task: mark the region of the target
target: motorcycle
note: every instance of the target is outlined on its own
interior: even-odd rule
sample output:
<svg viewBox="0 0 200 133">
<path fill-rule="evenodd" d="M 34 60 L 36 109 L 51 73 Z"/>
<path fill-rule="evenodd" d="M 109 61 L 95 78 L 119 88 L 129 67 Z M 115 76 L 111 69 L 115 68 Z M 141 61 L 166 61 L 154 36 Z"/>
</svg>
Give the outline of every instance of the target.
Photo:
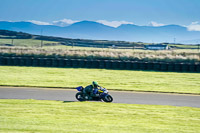
<svg viewBox="0 0 200 133">
<path fill-rule="evenodd" d="M 79 91 L 75 96 L 78 101 L 101 101 L 108 102 L 112 102 L 113 100 L 112 96 L 108 94 L 108 90 L 105 88 L 100 87 L 100 89 L 98 89 L 97 95 L 99 95 L 95 97 L 91 97 L 93 98 L 89 100 L 88 97 L 89 96 L 86 96 L 83 92 L 84 88 L 81 86 L 77 87 L 76 89 Z"/>
</svg>

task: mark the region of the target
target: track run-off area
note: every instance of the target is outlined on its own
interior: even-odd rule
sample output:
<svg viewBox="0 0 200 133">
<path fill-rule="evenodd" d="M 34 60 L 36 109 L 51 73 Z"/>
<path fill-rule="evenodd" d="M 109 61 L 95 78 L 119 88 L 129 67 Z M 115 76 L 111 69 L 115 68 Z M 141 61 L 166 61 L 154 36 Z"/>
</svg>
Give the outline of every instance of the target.
<svg viewBox="0 0 200 133">
<path fill-rule="evenodd" d="M 109 94 L 113 96 L 113 103 L 118 103 L 135 104 L 139 104 L 160 105 L 182 106 L 195 107 L 200 108 L 200 95 L 179 94 L 161 93 L 138 92 L 118 91 L 108 91 L 111 93 Z M 0 87 L 0 99 L 26 99 L 47 100 L 68 101 L 77 101 L 74 95 L 78 92 L 74 89 L 68 89 L 48 88 L 42 88 L 22 87 Z"/>
</svg>

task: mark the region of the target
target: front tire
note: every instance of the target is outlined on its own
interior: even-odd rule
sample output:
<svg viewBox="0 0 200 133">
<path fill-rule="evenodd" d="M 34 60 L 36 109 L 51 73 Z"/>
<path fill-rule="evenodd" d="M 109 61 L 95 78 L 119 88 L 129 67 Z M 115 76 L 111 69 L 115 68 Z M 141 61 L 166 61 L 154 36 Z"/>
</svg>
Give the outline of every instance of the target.
<svg viewBox="0 0 200 133">
<path fill-rule="evenodd" d="M 85 101 L 84 97 L 82 92 L 78 92 L 75 96 L 78 101 Z"/>
<path fill-rule="evenodd" d="M 112 96 L 111 95 L 107 95 L 107 97 L 106 95 L 104 99 L 103 97 L 103 101 L 106 102 L 112 102 L 113 100 Z"/>
</svg>

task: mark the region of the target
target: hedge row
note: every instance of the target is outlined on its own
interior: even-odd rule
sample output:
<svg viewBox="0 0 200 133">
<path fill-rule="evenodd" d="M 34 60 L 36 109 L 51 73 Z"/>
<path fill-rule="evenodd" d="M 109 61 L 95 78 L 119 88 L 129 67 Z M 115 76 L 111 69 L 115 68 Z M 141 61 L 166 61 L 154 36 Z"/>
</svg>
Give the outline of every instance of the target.
<svg viewBox="0 0 200 133">
<path fill-rule="evenodd" d="M 15 66 L 31 66 L 50 67 L 60 67 L 79 68 L 94 68 L 111 69 L 130 70 L 146 70 L 161 71 L 180 72 L 200 72 L 200 64 L 196 64 L 172 63 L 165 63 L 151 62 L 153 63 L 130 61 L 126 61 L 106 60 L 93 60 L 73 59 L 53 58 L 35 58 L 15 57 L 1 57 L 0 55 L 0 65 Z"/>
</svg>

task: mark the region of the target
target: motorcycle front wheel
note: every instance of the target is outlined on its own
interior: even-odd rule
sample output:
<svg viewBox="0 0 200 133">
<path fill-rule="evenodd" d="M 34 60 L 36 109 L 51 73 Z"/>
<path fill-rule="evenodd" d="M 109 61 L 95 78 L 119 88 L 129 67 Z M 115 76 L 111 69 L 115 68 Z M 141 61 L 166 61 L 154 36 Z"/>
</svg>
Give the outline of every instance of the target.
<svg viewBox="0 0 200 133">
<path fill-rule="evenodd" d="M 82 92 L 78 92 L 75 96 L 78 101 L 85 101 L 85 99 Z"/>
<path fill-rule="evenodd" d="M 103 97 L 103 101 L 106 102 L 112 102 L 113 100 L 112 96 L 111 95 L 107 95 L 107 97 L 106 95 L 104 99 Z"/>
</svg>

